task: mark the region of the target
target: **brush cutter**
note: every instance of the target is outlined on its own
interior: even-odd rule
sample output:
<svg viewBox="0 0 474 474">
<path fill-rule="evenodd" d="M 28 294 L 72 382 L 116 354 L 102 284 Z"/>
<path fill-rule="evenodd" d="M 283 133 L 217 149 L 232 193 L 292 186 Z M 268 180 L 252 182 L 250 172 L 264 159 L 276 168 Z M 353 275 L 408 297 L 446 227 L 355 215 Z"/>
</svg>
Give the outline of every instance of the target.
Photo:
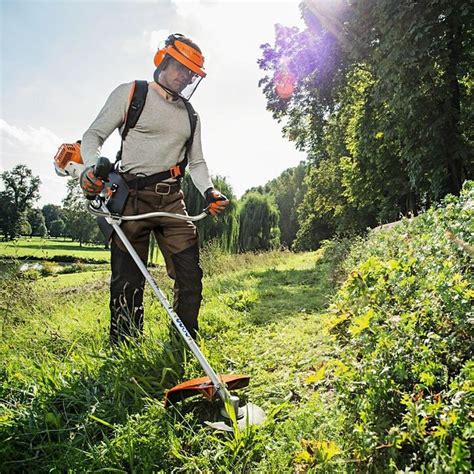
<svg viewBox="0 0 474 474">
<path fill-rule="evenodd" d="M 97 217 L 104 218 L 117 234 L 130 254 L 181 336 L 200 364 L 207 376 L 187 381 L 176 386 L 167 391 L 165 395 L 165 407 L 183 399 L 197 394 L 201 394 L 211 401 L 216 395 L 222 400 L 224 407 L 221 412 L 227 419 L 232 421 L 231 425 L 224 422 L 205 423 L 216 430 L 233 431 L 236 423 L 240 430 L 249 425 L 260 425 L 265 419 L 265 412 L 255 404 L 249 403 L 241 407 L 239 398 L 229 391 L 245 387 L 249 384 L 249 377 L 242 375 L 218 375 L 211 366 L 186 328 L 151 275 L 120 227 L 121 221 L 146 219 L 154 217 L 168 217 L 195 222 L 203 219 L 209 215 L 208 208 L 196 216 L 189 216 L 164 212 L 155 212 L 131 216 L 122 216 L 111 212 L 108 205 L 119 186 L 116 181 L 109 189 L 106 182 L 106 187 L 96 199 L 88 203 L 88 210 Z M 95 175 L 106 181 L 111 166 L 107 159 L 101 158 L 95 169 Z M 67 165 L 58 165 L 59 160 L 55 159 L 56 170 L 68 176 Z M 74 176 L 78 175 L 78 164 L 74 163 Z"/>
</svg>

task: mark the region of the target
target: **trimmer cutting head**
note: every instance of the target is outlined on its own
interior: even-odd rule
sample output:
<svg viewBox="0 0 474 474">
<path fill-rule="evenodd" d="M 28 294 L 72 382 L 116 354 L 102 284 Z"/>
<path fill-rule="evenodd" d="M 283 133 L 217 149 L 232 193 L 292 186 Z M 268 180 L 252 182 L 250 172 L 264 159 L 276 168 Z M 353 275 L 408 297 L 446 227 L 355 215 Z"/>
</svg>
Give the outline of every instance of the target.
<svg viewBox="0 0 474 474">
<path fill-rule="evenodd" d="M 239 430 L 244 430 L 251 425 L 260 425 L 266 420 L 266 414 L 261 408 L 250 402 L 241 407 L 238 407 L 236 414 L 236 423 Z M 221 413 L 226 420 L 227 421 L 211 422 L 205 421 L 206 425 L 216 430 L 222 431 L 233 432 L 234 430 L 234 424 L 225 409 L 222 409 Z M 238 397 L 230 397 L 232 398 L 238 402 Z"/>
<path fill-rule="evenodd" d="M 234 419 L 237 425 L 238 429 L 242 430 L 251 425 L 258 425 L 262 424 L 266 417 L 264 411 L 256 405 L 249 403 L 241 407 L 239 405 L 239 398 L 234 395 L 230 395 L 228 391 L 243 388 L 248 386 L 250 377 L 242 375 L 220 375 L 218 379 L 225 384 L 227 395 L 223 396 L 228 401 L 222 409 L 221 414 L 226 421 L 211 422 L 207 421 L 205 423 L 210 427 L 217 430 L 230 432 L 234 431 Z M 170 404 L 198 394 L 204 395 L 208 400 L 212 400 L 218 391 L 209 377 L 201 377 L 180 384 L 167 391 L 165 397 L 165 408 Z"/>
<path fill-rule="evenodd" d="M 165 407 L 168 407 L 170 403 L 174 403 L 189 397 L 200 394 L 211 400 L 216 393 L 216 389 L 209 377 L 200 377 L 177 385 L 166 392 L 165 397 Z M 250 378 L 249 376 L 239 375 L 220 375 L 219 377 L 226 385 L 229 390 L 239 389 L 248 386 Z"/>
</svg>

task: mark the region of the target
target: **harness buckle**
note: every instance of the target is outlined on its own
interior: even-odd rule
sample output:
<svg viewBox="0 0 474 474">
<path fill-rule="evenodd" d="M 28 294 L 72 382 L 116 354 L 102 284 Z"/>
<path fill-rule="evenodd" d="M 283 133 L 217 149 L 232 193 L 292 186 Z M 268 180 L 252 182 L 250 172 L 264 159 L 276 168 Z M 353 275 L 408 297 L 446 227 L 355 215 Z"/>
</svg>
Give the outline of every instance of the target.
<svg viewBox="0 0 474 474">
<path fill-rule="evenodd" d="M 171 191 L 171 184 L 166 183 L 162 182 L 158 182 L 160 183 L 156 183 L 155 188 L 155 193 L 159 195 L 169 195 Z M 167 191 L 165 192 L 161 192 L 159 191 L 159 187 L 167 187 Z"/>
<path fill-rule="evenodd" d="M 176 165 L 172 167 L 169 170 L 172 178 L 177 178 L 181 176 L 181 170 L 179 166 L 180 165 Z"/>
</svg>

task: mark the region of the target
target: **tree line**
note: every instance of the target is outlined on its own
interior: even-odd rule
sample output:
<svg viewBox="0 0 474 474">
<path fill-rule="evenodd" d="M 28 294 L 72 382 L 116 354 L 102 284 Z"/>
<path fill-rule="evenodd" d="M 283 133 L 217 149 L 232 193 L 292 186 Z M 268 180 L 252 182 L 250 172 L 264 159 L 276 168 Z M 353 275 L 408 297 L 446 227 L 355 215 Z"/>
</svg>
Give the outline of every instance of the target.
<svg viewBox="0 0 474 474">
<path fill-rule="evenodd" d="M 95 243 L 106 244 L 94 217 L 87 211 L 86 203 L 77 180 L 67 180 L 67 195 L 61 205 L 48 204 L 36 209 L 34 205 L 39 198 L 40 178 L 32 174 L 31 170 L 24 165 L 20 164 L 0 175 L 4 189 L 0 194 L 0 231 L 3 235 L 4 240 L 12 240 L 22 236 L 29 236 L 69 238 L 80 243 Z M 213 180 L 215 186 L 219 189 L 231 200 L 231 204 L 224 215 L 217 217 L 210 217 L 198 223 L 202 243 L 213 240 L 225 251 L 231 252 L 244 251 L 269 250 L 280 246 L 280 213 L 272 196 L 267 196 L 257 192 L 249 192 L 240 200 L 236 199 L 231 186 L 224 177 L 216 176 Z M 199 214 L 206 206 L 205 200 L 195 187 L 188 173 L 182 183 L 189 215 Z"/>
<path fill-rule="evenodd" d="M 264 43 L 259 64 L 263 74 L 260 84 L 274 118 L 284 124 L 283 134 L 308 156 L 304 196 L 297 209 L 298 230 L 293 246 L 299 249 L 316 248 L 320 241 L 336 234 L 358 233 L 369 227 L 419 213 L 449 193 L 458 195 L 464 180 L 473 178 L 474 127 L 473 34 L 474 3 L 457 0 L 440 0 L 436 2 L 415 2 L 411 0 L 368 0 L 324 2 L 320 0 L 307 0 L 300 5 L 305 29 L 276 25 L 274 45 Z"/>
<path fill-rule="evenodd" d="M 82 244 L 86 242 L 103 243 L 103 239 L 93 217 L 87 212 L 83 196 L 76 180 L 70 180 L 67 184 L 67 196 L 63 201 L 62 206 L 51 204 L 45 205 L 41 208 L 33 207 L 40 197 L 39 188 L 41 182 L 39 176 L 34 176 L 31 170 L 25 165 L 19 164 L 11 170 L 3 172 L 0 176 L 4 190 L 0 192 L 0 230 L 4 240 L 14 240 L 20 236 L 57 237 L 70 238 Z"/>
</svg>

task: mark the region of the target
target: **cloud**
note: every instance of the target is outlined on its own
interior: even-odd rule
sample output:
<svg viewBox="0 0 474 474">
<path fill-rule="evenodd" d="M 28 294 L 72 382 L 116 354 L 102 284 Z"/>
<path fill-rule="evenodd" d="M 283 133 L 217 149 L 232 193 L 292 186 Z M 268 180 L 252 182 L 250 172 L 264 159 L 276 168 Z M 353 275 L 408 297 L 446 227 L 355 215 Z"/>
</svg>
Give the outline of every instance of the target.
<svg viewBox="0 0 474 474">
<path fill-rule="evenodd" d="M 171 34 L 169 30 L 165 29 L 160 29 L 162 30 L 147 32 L 146 30 L 145 33 L 148 39 L 149 50 L 155 53 L 158 47 L 163 47 L 163 44 L 166 38 Z"/>
<path fill-rule="evenodd" d="M 62 142 L 61 138 L 57 136 L 54 132 L 42 126 L 36 128 L 29 126 L 25 129 L 8 124 L 4 119 L 0 119 L 0 133 L 1 145 L 2 151 L 5 146 L 5 139 L 7 144 L 13 147 L 22 149 L 26 152 L 37 152 L 54 153 Z"/>
<path fill-rule="evenodd" d="M 40 177 L 41 181 L 40 192 L 40 205 L 51 203 L 59 204 L 66 193 L 66 180 L 57 176 L 54 171 L 53 158 L 63 140 L 52 131 L 42 126 L 36 128 L 31 126 L 19 127 L 9 124 L 5 119 L 0 119 L 0 152 L 1 156 L 0 167 L 1 171 L 11 170 L 16 165 L 23 164 L 32 170 L 33 174 Z"/>
<path fill-rule="evenodd" d="M 46 127 L 41 126 L 36 128 L 31 126 L 18 127 L 10 124 L 5 119 L 0 119 L 0 172 L 10 170 L 18 164 L 23 164 L 32 170 L 33 174 L 40 177 L 41 181 L 39 206 L 49 203 L 59 204 L 66 195 L 66 187 L 67 179 L 57 176 L 54 170 L 53 159 L 60 145 L 67 142 Z M 118 135 L 109 139 L 102 149 L 103 156 L 113 157 L 121 144 Z"/>
<path fill-rule="evenodd" d="M 146 55 L 150 52 L 156 52 L 161 43 L 169 36 L 170 32 L 166 29 L 162 29 L 155 31 L 144 30 L 139 36 L 131 37 L 125 39 L 122 44 L 122 51 L 128 54 L 142 54 Z"/>
</svg>

